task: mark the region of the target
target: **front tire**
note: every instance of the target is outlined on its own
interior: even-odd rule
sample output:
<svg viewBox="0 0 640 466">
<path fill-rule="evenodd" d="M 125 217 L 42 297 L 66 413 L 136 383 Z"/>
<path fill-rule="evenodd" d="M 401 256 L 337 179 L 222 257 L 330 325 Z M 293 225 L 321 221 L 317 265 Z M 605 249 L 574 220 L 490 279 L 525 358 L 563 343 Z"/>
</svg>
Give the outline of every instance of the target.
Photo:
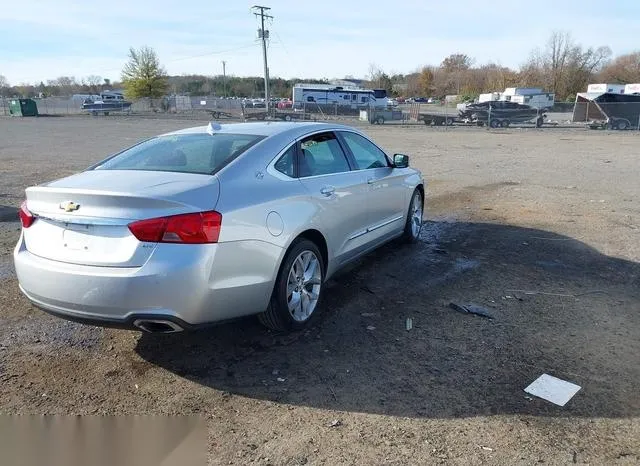
<svg viewBox="0 0 640 466">
<path fill-rule="evenodd" d="M 418 241 L 422 227 L 423 221 L 423 197 L 420 189 L 415 189 L 409 207 L 404 231 L 401 237 L 401 241 L 407 243 L 414 243 Z"/>
<path fill-rule="evenodd" d="M 269 305 L 266 311 L 258 315 L 259 321 L 268 328 L 277 331 L 287 331 L 298 330 L 306 326 L 313 317 L 320 301 L 324 279 L 325 267 L 320 250 L 314 243 L 306 239 L 299 239 L 294 242 L 287 253 L 280 268 Z"/>
</svg>

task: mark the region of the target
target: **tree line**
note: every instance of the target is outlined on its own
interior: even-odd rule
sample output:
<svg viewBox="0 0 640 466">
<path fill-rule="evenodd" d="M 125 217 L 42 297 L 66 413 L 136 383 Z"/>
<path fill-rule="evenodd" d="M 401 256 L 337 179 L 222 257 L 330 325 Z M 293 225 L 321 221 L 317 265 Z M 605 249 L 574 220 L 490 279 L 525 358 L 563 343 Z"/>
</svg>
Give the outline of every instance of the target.
<svg viewBox="0 0 640 466">
<path fill-rule="evenodd" d="M 418 96 L 442 98 L 446 95 L 458 95 L 460 99 L 471 99 L 480 93 L 498 91 L 508 87 L 539 87 L 556 94 L 556 100 L 573 101 L 576 93 L 585 91 L 588 84 L 595 82 L 619 83 L 623 84 L 640 82 L 640 50 L 613 58 L 609 47 L 584 47 L 573 40 L 568 32 L 553 32 L 543 47 L 533 50 L 527 60 L 517 70 L 492 63 L 476 65 L 474 58 L 462 53 L 455 53 L 447 57 L 438 65 L 424 66 L 408 74 L 387 74 L 380 66 L 372 64 L 369 68 L 367 87 L 386 89 L 391 96 Z M 159 97 L 169 94 L 210 95 L 237 97 L 261 97 L 265 94 L 263 77 L 212 76 L 194 75 L 168 76 L 154 50 L 148 47 L 131 48 L 119 83 L 94 75 L 79 79 L 65 76 L 37 84 L 12 85 L 0 74 L 0 96 L 69 96 L 73 94 L 97 94 L 107 89 L 124 88 L 128 98 Z M 271 94 L 277 97 L 291 97 L 292 86 L 299 82 L 327 83 L 326 81 L 314 79 L 292 79 L 272 78 L 270 82 Z"/>
<path fill-rule="evenodd" d="M 369 69 L 369 80 L 371 86 L 383 88 L 395 95 L 435 97 L 441 98 L 447 95 L 458 95 L 462 99 L 472 98 L 483 92 L 501 91 L 507 87 L 537 87 L 556 94 L 556 100 L 574 101 L 576 93 L 585 91 L 589 83 L 601 82 L 626 84 L 640 82 L 640 50 L 613 58 L 610 48 L 606 46 L 586 48 L 574 41 L 568 32 L 553 32 L 544 46 L 533 50 L 527 60 L 517 70 L 493 63 L 484 64 L 476 66 L 474 58 L 462 53 L 456 53 L 446 57 L 438 66 L 427 66 L 405 75 L 400 74 L 388 75 L 378 65 L 372 64 Z"/>
</svg>

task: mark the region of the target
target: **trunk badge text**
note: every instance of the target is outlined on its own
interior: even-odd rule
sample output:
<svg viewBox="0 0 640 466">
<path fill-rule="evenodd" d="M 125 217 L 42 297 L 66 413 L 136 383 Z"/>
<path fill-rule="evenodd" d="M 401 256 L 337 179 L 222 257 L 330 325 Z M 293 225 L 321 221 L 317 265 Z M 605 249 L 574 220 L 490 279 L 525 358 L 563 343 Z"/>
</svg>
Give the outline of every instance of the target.
<svg viewBox="0 0 640 466">
<path fill-rule="evenodd" d="M 67 212 L 77 211 L 80 207 L 80 204 L 77 204 L 71 201 L 67 201 L 59 204 L 59 208 Z"/>
</svg>

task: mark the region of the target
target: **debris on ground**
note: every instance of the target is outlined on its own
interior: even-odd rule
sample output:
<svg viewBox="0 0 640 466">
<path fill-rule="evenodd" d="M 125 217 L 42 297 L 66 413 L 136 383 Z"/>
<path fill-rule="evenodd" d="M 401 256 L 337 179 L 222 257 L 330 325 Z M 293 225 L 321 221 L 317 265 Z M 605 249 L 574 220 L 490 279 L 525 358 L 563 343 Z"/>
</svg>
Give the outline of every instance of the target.
<svg viewBox="0 0 640 466">
<path fill-rule="evenodd" d="M 366 327 L 366 329 L 372 331 L 376 329 L 376 327 L 371 325 L 370 325 Z"/>
<path fill-rule="evenodd" d="M 477 446 L 483 450 L 492 452 L 493 450 L 493 448 L 485 446 L 479 445 Z"/>
<path fill-rule="evenodd" d="M 523 390 L 529 394 L 541 398 L 559 406 L 563 406 L 582 388 L 577 385 L 552 376 L 547 374 L 543 374 L 539 377 L 527 387 Z"/>
<path fill-rule="evenodd" d="M 342 421 L 338 419 L 334 419 L 328 426 L 333 428 L 338 427 L 342 425 Z"/>
<path fill-rule="evenodd" d="M 485 308 L 483 307 L 471 304 L 465 305 L 461 305 L 453 302 L 449 302 L 449 307 L 459 312 L 477 315 L 483 317 L 490 319 L 494 319 L 493 315 Z"/>
<path fill-rule="evenodd" d="M 377 313 L 373 313 L 365 312 L 366 313 L 361 313 L 361 316 L 364 317 L 373 317 L 377 315 Z"/>
<path fill-rule="evenodd" d="M 407 318 L 405 324 L 406 330 L 409 331 L 411 330 L 413 326 L 413 322 L 412 318 Z"/>
<path fill-rule="evenodd" d="M 279 377 L 275 380 L 277 380 L 277 382 L 281 382 L 281 383 L 286 381 L 286 378 Z"/>
<path fill-rule="evenodd" d="M 360 288 L 363 292 L 364 291 L 371 294 L 375 294 L 376 293 L 367 286 L 363 286 Z"/>
</svg>

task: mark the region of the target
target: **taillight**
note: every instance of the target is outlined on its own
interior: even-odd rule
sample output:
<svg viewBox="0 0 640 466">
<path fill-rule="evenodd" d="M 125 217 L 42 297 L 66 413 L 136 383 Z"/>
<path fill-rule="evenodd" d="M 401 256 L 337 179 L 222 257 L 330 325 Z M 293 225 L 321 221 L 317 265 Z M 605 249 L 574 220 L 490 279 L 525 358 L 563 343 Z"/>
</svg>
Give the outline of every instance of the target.
<svg viewBox="0 0 640 466">
<path fill-rule="evenodd" d="M 222 219 L 222 215 L 214 211 L 209 211 L 149 219 L 137 221 L 128 225 L 129 229 L 138 240 L 145 242 L 181 243 L 190 244 L 215 243 L 218 241 Z"/>
<path fill-rule="evenodd" d="M 27 206 L 26 201 L 23 201 L 20 208 L 19 213 L 19 217 L 21 221 L 23 228 L 29 228 L 33 224 L 36 219 L 28 209 Z"/>
</svg>

